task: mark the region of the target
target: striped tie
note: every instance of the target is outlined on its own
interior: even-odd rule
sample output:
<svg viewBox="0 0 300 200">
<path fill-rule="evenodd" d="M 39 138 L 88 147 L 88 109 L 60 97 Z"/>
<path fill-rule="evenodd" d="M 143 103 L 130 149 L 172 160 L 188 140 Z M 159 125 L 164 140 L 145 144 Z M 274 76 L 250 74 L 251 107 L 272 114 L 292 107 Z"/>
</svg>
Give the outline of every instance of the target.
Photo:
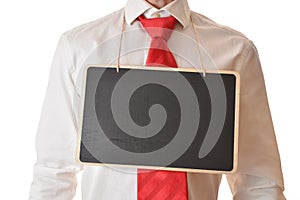
<svg viewBox="0 0 300 200">
<path fill-rule="evenodd" d="M 185 172 L 166 171 L 160 170 L 152 171 L 140 169 L 138 171 L 138 200 L 188 200 L 187 187 L 187 181 Z M 146 62 L 146 66 L 151 66 L 170 67 L 177 68 L 177 64 L 173 55 L 170 51 L 168 47 L 167 42 L 171 35 L 173 29 L 176 23 L 176 19 L 173 17 L 146 19 L 143 15 L 139 17 L 139 20 L 151 38 L 151 42 Z"/>
</svg>

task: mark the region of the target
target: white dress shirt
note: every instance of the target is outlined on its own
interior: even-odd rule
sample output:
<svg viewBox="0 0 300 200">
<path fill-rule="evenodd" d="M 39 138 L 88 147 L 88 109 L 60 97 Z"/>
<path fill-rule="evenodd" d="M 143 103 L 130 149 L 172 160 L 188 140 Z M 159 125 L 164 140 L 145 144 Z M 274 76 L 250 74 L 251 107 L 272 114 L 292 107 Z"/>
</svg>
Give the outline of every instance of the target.
<svg viewBox="0 0 300 200">
<path fill-rule="evenodd" d="M 144 0 L 128 0 L 126 7 L 98 20 L 77 27 L 63 34 L 58 44 L 52 65 L 47 91 L 39 124 L 36 141 L 37 155 L 37 162 L 34 168 L 34 176 L 31 189 L 30 199 L 68 200 L 73 198 L 76 188 L 76 173 L 83 169 L 82 184 L 82 199 L 89 200 L 99 199 L 120 200 L 137 200 L 137 180 L 136 169 L 114 168 L 106 166 L 84 166 L 76 162 L 76 145 L 79 132 L 78 128 L 79 118 L 79 107 L 82 85 L 82 72 L 86 64 L 116 64 L 123 21 L 125 18 L 125 30 L 121 50 L 121 64 L 128 65 L 144 65 L 150 41 L 149 37 L 141 25 L 135 18 L 144 13 L 146 17 L 163 17 L 171 15 L 178 20 L 168 44 L 175 57 L 178 67 L 201 67 L 190 16 L 192 17 L 197 36 L 201 47 L 201 53 L 205 69 L 220 69 L 238 71 L 241 77 L 240 122 L 239 155 L 238 173 L 226 176 L 235 200 L 278 200 L 285 199 L 282 192 L 284 188 L 279 155 L 267 98 L 263 75 L 256 48 L 250 40 L 240 33 L 229 28 L 218 24 L 204 16 L 191 11 L 186 0 L 176 0 L 159 10 L 153 7 Z M 189 200 L 213 200 L 217 198 L 221 175 L 215 175 L 195 173 L 188 173 L 188 184 Z"/>
</svg>

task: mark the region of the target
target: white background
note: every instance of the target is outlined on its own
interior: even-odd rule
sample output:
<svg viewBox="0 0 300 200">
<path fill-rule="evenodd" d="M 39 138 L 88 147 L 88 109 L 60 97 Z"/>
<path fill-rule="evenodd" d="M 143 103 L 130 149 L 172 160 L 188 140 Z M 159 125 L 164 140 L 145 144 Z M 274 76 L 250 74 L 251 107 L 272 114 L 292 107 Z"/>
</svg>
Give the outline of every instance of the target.
<svg viewBox="0 0 300 200">
<path fill-rule="evenodd" d="M 32 168 L 35 162 L 35 137 L 48 80 L 51 61 L 59 37 L 63 32 L 83 23 L 99 18 L 124 6 L 127 0 L 97 1 L 87 0 L 83 1 L 59 0 L 46 1 L 30 0 L 25 1 L 17 0 L 0 2 L 0 60 L 1 64 L 0 79 L 0 116 L 1 130 L 0 147 L 1 163 L 0 167 L 1 199 L 27 199 L 32 178 Z M 254 42 L 258 49 L 263 67 L 269 100 L 281 156 L 286 189 L 285 194 L 288 200 L 300 200 L 299 187 L 299 176 L 300 133 L 299 129 L 300 119 L 300 97 L 299 93 L 300 83 L 299 75 L 300 71 L 300 38 L 299 20 L 300 16 L 299 7 L 296 0 L 253 0 L 249 1 L 231 0 L 189 0 L 191 9 L 207 16 L 217 22 L 231 27 L 243 33 Z M 220 200 L 231 199 L 229 188 L 224 180 L 220 189 Z"/>
</svg>

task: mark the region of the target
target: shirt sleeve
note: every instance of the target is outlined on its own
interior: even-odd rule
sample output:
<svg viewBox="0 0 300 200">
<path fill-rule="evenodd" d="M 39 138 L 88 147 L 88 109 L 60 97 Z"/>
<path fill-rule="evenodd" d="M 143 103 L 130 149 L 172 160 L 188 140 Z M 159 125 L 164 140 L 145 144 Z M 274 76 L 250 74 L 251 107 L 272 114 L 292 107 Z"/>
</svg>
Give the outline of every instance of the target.
<svg viewBox="0 0 300 200">
<path fill-rule="evenodd" d="M 229 183 L 235 200 L 257 200 L 261 199 L 266 200 L 280 200 L 285 199 L 283 195 L 284 186 L 281 167 L 280 159 L 275 135 L 269 107 L 262 69 L 257 51 L 252 42 L 250 42 L 248 48 L 245 50 L 244 57 L 240 72 L 241 83 L 240 88 L 240 112 L 239 121 L 240 119 L 239 136 L 238 165 L 238 169 L 237 173 L 230 175 L 226 175 Z"/>
<path fill-rule="evenodd" d="M 37 162 L 34 167 L 34 173 L 29 199 L 34 200 L 38 199 L 65 200 L 72 199 L 75 193 L 77 183 L 76 178 L 76 173 L 81 169 L 81 165 L 76 162 L 76 146 L 77 140 L 76 121 L 73 110 L 73 97 L 76 90 L 75 89 L 74 82 L 72 78 L 72 73 L 74 69 L 72 62 L 70 50 L 66 37 L 63 35 L 60 39 L 56 50 L 50 72 L 50 76 L 38 127 L 36 140 Z"/>
</svg>

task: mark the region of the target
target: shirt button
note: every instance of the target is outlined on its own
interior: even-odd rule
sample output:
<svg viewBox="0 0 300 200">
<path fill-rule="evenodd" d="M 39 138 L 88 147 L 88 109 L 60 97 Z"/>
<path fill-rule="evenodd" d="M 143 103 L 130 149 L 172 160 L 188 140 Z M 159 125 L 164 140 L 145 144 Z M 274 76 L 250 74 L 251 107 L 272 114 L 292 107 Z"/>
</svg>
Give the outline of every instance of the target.
<svg viewBox="0 0 300 200">
<path fill-rule="evenodd" d="M 158 13 L 155 13 L 154 16 L 154 18 L 160 18 L 162 16 Z"/>
</svg>

